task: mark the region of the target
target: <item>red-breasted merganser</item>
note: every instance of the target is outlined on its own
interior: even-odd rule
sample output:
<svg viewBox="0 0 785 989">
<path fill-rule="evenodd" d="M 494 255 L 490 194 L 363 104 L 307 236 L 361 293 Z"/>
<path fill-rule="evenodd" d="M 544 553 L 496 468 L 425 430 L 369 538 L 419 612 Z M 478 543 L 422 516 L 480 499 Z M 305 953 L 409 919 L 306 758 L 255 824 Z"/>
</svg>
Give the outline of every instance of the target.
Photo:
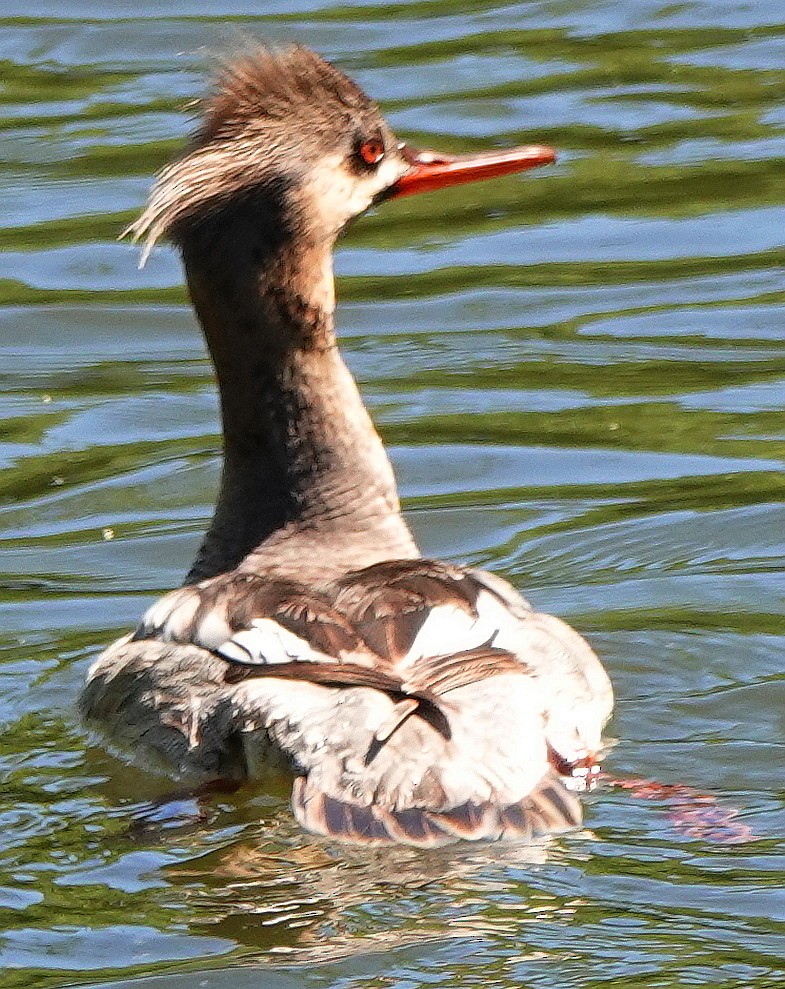
<svg viewBox="0 0 785 989">
<path fill-rule="evenodd" d="M 296 47 L 278 51 L 260 48 L 225 65 L 190 146 L 160 173 L 144 213 L 129 230 L 149 248 L 164 235 L 182 252 L 188 286 L 217 373 L 224 433 L 223 471 L 215 515 L 184 585 L 152 604 L 136 630 L 113 644 L 92 664 L 81 701 L 85 719 L 144 767 L 162 770 L 190 785 L 261 777 L 270 762 L 285 763 L 294 773 L 292 805 L 298 821 L 312 832 L 347 839 L 424 845 L 552 832 L 578 825 L 582 808 L 572 789 L 594 771 L 613 697 L 608 677 L 588 644 L 560 619 L 535 612 L 510 584 L 487 572 L 423 558 L 402 516 L 391 465 L 335 342 L 332 256 L 335 239 L 351 219 L 385 199 L 518 171 L 553 161 L 551 148 L 535 146 L 463 157 L 418 152 L 397 141 L 375 105 L 355 83 L 308 49 Z"/>
</svg>

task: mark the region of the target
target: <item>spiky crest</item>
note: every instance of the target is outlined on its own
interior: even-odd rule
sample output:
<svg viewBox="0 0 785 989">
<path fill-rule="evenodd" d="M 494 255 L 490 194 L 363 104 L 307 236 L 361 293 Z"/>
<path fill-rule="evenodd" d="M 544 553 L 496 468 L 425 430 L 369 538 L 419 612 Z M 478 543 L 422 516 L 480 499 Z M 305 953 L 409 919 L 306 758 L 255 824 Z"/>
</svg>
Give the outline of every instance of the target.
<svg viewBox="0 0 785 989">
<path fill-rule="evenodd" d="M 201 102 L 201 123 L 182 155 L 160 170 L 143 213 L 120 236 L 144 242 L 139 264 L 142 268 L 156 242 L 164 236 L 176 236 L 178 224 L 206 210 L 216 210 L 239 193 L 278 185 L 295 175 L 303 160 L 331 150 L 333 144 L 364 127 L 384 126 L 376 106 L 354 82 L 314 52 L 299 45 L 276 50 L 260 44 L 221 65 L 210 94 Z"/>
</svg>

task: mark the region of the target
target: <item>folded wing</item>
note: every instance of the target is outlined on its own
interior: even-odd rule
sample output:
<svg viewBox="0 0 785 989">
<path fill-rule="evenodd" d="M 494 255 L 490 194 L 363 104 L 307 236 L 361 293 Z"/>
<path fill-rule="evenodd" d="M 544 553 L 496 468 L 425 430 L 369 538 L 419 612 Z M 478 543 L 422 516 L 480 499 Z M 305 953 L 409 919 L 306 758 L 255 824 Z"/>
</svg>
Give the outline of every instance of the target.
<svg viewBox="0 0 785 989">
<path fill-rule="evenodd" d="M 272 746 L 296 771 L 292 807 L 303 825 L 314 832 L 355 840 L 439 844 L 457 839 L 529 835 L 573 826 L 580 821 L 580 805 L 556 773 L 596 752 L 612 698 L 606 676 L 586 642 L 556 619 L 534 612 L 507 583 L 491 575 L 424 560 L 382 563 L 310 589 L 294 582 L 236 573 L 172 592 L 150 608 L 125 651 L 158 650 L 142 704 L 180 693 L 164 690 L 185 662 L 190 671 L 201 662 L 221 683 L 196 715 L 170 717 L 170 722 L 188 724 L 192 739 L 214 738 L 213 712 L 220 711 L 226 733 L 232 732 L 245 775 L 261 775 Z"/>
</svg>

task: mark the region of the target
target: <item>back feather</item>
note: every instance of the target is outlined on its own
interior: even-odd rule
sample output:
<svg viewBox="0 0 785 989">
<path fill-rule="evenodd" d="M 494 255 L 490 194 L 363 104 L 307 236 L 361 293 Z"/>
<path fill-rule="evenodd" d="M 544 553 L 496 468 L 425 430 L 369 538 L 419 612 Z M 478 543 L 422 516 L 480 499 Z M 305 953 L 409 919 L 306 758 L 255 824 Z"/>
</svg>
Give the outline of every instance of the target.
<svg viewBox="0 0 785 989">
<path fill-rule="evenodd" d="M 211 669 L 220 669 L 249 776 L 260 774 L 272 744 L 296 770 L 292 808 L 303 826 L 317 833 L 349 840 L 437 845 L 456 840 L 530 836 L 575 826 L 581 819 L 580 804 L 559 779 L 556 771 L 593 759 L 612 700 L 606 675 L 586 643 L 561 621 L 532 611 L 508 584 L 494 576 L 421 559 L 381 563 L 312 589 L 291 581 L 234 572 L 174 591 L 150 608 L 129 646 L 143 647 L 153 638 L 210 658 Z"/>
</svg>

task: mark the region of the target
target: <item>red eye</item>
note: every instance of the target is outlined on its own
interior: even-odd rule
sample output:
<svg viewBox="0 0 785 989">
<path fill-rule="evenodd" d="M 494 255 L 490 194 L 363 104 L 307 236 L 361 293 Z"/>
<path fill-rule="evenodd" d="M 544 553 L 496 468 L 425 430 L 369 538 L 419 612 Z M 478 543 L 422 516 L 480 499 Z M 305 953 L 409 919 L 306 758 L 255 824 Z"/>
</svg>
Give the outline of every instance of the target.
<svg viewBox="0 0 785 989">
<path fill-rule="evenodd" d="M 364 141 L 359 147 L 358 152 L 365 164 L 371 166 L 378 165 L 384 157 L 385 149 L 383 142 L 380 138 L 374 138 Z"/>
</svg>

